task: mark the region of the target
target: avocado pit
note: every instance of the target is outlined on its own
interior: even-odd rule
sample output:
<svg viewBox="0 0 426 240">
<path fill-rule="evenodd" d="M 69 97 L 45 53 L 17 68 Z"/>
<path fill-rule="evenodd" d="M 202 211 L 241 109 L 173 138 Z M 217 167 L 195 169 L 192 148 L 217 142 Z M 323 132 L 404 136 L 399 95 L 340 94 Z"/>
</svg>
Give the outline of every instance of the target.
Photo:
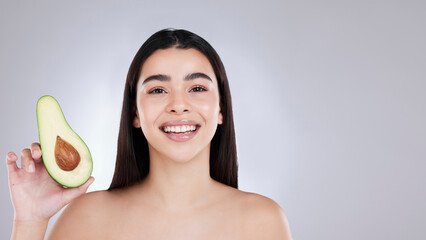
<svg viewBox="0 0 426 240">
<path fill-rule="evenodd" d="M 71 171 L 75 169 L 78 165 L 80 161 L 80 155 L 76 149 L 70 144 L 61 138 L 62 137 L 57 136 L 55 148 L 55 156 L 56 162 L 59 168 L 65 171 Z"/>
</svg>

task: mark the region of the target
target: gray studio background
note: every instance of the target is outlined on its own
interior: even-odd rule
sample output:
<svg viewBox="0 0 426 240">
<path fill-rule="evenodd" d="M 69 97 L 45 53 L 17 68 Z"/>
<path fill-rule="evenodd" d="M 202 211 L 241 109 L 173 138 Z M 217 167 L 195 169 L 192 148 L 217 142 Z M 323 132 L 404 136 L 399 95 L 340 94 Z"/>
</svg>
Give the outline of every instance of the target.
<svg viewBox="0 0 426 240">
<path fill-rule="evenodd" d="M 125 77 L 132 58 L 143 42 L 156 31 L 167 27 L 184 28 L 199 34 L 211 43 L 222 58 L 228 74 L 233 99 L 239 159 L 239 189 L 268 196 L 280 204 L 288 217 L 294 238 L 299 240 L 360 239 L 426 239 L 426 233 L 426 46 L 426 5 L 423 1 L 293 1 L 145 1 L 0 1 L 0 151 L 3 161 L 0 167 L 0 239 L 8 239 L 12 229 L 13 211 L 9 196 L 4 158 L 8 151 L 19 152 L 38 139 L 35 105 L 40 96 L 50 94 L 57 98 L 71 127 L 86 141 L 93 155 L 95 181 L 88 191 L 107 189 L 112 178 Z"/>
</svg>

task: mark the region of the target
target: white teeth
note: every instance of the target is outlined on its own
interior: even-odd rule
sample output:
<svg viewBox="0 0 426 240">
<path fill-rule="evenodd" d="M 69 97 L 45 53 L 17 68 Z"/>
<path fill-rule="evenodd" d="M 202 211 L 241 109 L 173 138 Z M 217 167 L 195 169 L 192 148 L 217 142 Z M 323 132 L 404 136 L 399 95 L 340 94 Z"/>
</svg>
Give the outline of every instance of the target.
<svg viewBox="0 0 426 240">
<path fill-rule="evenodd" d="M 169 132 L 182 133 L 196 130 L 196 126 L 194 125 L 185 125 L 181 126 L 167 126 L 162 129 L 166 132 Z"/>
</svg>

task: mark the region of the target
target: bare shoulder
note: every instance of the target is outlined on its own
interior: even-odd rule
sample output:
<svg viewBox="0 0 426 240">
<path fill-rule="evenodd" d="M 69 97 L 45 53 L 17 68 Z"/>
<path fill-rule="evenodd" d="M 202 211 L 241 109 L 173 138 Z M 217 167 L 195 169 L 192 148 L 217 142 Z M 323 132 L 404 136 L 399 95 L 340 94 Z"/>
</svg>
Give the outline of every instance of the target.
<svg viewBox="0 0 426 240">
<path fill-rule="evenodd" d="M 290 240 L 292 239 L 287 218 L 282 208 L 273 200 L 259 194 L 240 191 L 240 202 L 242 214 L 244 217 L 244 231 L 247 236 L 245 239 L 283 239 Z"/>
<path fill-rule="evenodd" d="M 64 210 L 55 223 L 51 231 L 50 231 L 48 239 L 88 239 L 88 237 L 100 237 L 96 235 L 104 231 L 98 231 L 102 228 L 104 228 L 107 220 L 107 215 L 109 211 L 104 211 L 109 208 L 111 208 L 112 203 L 116 197 L 115 194 L 108 191 L 97 191 L 85 194 L 73 200 Z"/>
</svg>

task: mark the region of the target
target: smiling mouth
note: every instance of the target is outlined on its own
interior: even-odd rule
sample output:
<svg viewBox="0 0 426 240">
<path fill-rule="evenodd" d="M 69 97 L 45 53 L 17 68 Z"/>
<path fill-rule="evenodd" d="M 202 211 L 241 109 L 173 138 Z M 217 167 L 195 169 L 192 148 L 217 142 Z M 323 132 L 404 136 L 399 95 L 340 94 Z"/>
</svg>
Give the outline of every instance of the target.
<svg viewBox="0 0 426 240">
<path fill-rule="evenodd" d="M 180 125 L 178 126 L 165 126 L 160 128 L 164 133 L 169 134 L 188 134 L 196 131 L 199 129 L 200 125 Z"/>
</svg>

